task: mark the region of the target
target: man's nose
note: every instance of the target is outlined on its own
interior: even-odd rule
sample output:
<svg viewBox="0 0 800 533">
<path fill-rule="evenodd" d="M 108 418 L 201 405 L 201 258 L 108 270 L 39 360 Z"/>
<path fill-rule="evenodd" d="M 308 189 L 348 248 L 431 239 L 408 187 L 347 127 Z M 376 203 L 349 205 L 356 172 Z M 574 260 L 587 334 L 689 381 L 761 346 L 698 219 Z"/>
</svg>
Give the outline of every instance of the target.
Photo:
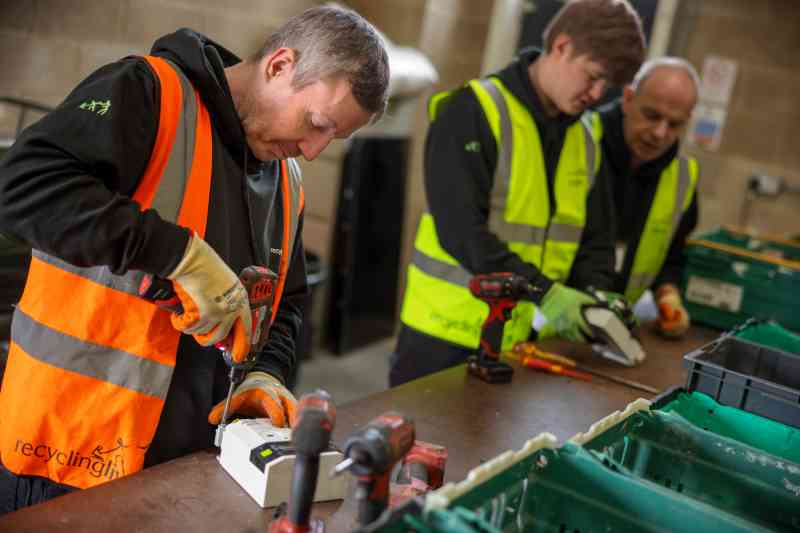
<svg viewBox="0 0 800 533">
<path fill-rule="evenodd" d="M 333 132 L 329 133 L 315 133 L 306 137 L 305 139 L 298 144 L 298 146 L 303 156 L 307 161 L 311 161 L 317 157 L 326 148 L 333 138 Z"/>
<path fill-rule="evenodd" d="M 669 126 L 665 120 L 660 120 L 655 126 L 653 130 L 653 135 L 659 139 L 663 139 L 667 137 Z"/>
<path fill-rule="evenodd" d="M 605 92 L 607 85 L 605 79 L 601 79 L 593 82 L 589 92 L 590 97 L 593 103 L 599 101 L 602 97 Z"/>
</svg>

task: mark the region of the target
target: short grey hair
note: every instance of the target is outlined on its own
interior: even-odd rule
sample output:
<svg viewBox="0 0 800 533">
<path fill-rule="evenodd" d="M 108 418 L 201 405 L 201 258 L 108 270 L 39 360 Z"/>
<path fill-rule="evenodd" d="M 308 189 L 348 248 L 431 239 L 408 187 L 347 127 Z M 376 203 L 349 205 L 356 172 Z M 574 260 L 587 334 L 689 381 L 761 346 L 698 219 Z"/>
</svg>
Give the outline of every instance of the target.
<svg viewBox="0 0 800 533">
<path fill-rule="evenodd" d="M 694 84 L 695 92 L 699 99 L 700 82 L 700 78 L 694 66 L 688 61 L 682 58 L 673 56 L 665 56 L 646 61 L 639 69 L 630 85 L 633 91 L 637 93 L 641 86 L 652 74 L 657 69 L 663 67 L 676 68 L 684 71 L 690 78 Z"/>
<path fill-rule="evenodd" d="M 378 120 L 386 110 L 390 72 L 388 58 L 383 40 L 371 24 L 355 12 L 338 6 L 327 5 L 312 8 L 292 18 L 266 40 L 265 45 L 250 59 L 257 61 L 282 47 L 290 48 L 296 53 L 297 59 L 293 81 L 293 86 L 298 90 L 324 78 L 342 75 L 348 79 L 354 98 L 365 111 L 374 115 L 373 120 Z"/>
</svg>

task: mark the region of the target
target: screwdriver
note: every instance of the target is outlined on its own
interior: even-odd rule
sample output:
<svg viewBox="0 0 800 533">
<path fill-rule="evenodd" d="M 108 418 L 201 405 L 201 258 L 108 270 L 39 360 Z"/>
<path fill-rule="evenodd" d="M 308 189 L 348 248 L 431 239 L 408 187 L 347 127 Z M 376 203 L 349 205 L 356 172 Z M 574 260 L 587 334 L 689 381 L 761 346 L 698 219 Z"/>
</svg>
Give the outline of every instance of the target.
<svg viewBox="0 0 800 533">
<path fill-rule="evenodd" d="M 562 375 L 589 382 L 593 381 L 590 374 L 564 367 L 563 365 L 552 363 L 548 361 L 531 356 L 524 356 L 521 361 L 522 365 L 526 367 L 547 372 L 554 374 Z"/>
<path fill-rule="evenodd" d="M 533 357 L 569 367 L 581 372 L 596 376 L 606 380 L 638 390 L 652 394 L 659 394 L 658 390 L 648 385 L 643 384 L 639 382 L 600 372 L 577 363 L 574 359 L 561 355 L 544 351 L 533 343 L 529 342 L 517 342 L 514 347 L 512 354 L 505 354 L 513 359 L 520 360 L 524 365 L 524 357 Z"/>
</svg>

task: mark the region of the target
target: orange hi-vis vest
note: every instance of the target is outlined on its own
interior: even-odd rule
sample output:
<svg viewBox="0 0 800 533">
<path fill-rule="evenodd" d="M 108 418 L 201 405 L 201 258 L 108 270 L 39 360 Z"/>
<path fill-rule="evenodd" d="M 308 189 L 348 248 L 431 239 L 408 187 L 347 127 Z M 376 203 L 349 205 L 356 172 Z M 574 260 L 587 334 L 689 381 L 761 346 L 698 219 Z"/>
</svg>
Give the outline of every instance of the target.
<svg viewBox="0 0 800 533">
<path fill-rule="evenodd" d="M 104 266 L 81 268 L 38 250 L 34 250 L 25 289 L 13 316 L 10 347 L 0 395 L 0 462 L 16 475 L 35 475 L 78 488 L 92 487 L 142 469 L 146 451 L 155 433 L 173 375 L 180 333 L 171 326 L 169 313 L 136 295 L 144 272 L 132 270 L 119 277 Z M 146 171 L 132 198 L 144 209 L 155 209 L 163 219 L 188 228 L 203 238 L 207 222 L 212 170 L 212 131 L 208 112 L 195 89 L 179 69 L 160 57 L 145 56 L 161 87 L 158 135 Z M 273 308 L 278 310 L 304 197 L 297 162 L 281 161 L 281 188 L 283 192 L 283 252 L 280 264 Z"/>
</svg>

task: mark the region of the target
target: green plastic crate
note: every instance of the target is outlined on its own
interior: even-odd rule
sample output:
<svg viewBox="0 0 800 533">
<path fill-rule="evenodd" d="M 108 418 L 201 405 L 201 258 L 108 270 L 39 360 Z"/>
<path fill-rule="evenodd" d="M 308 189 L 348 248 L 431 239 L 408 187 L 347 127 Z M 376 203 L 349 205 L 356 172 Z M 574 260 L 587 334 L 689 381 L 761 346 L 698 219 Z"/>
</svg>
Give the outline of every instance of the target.
<svg viewBox="0 0 800 533">
<path fill-rule="evenodd" d="M 519 452 L 507 452 L 471 472 L 464 482 L 447 486 L 386 515 L 363 531 L 389 533 L 415 531 L 422 533 L 579 532 L 688 531 L 800 531 L 800 430 L 720 404 L 702 394 L 675 389 L 650 402 L 638 399 L 623 412 L 613 413 L 556 450 L 555 438 L 545 433 L 532 440 Z"/>
<path fill-rule="evenodd" d="M 737 337 L 761 345 L 779 349 L 789 353 L 800 354 L 800 336 L 784 328 L 779 324 L 773 321 L 764 321 L 752 319 L 732 330 L 732 334 Z"/>
<path fill-rule="evenodd" d="M 673 394 L 669 394 L 664 405 L 658 409 L 665 413 L 670 413 L 681 417 L 692 425 L 720 436 L 732 439 L 775 456 L 796 463 L 800 463 L 800 429 L 796 428 L 732 407 L 721 405 L 705 394 L 698 392 L 687 393 L 682 389 L 677 389 Z M 658 400 L 652 406 L 656 408 Z"/>
<path fill-rule="evenodd" d="M 636 413 L 583 446 L 615 472 L 656 483 L 685 496 L 769 529 L 792 531 L 800 527 L 800 464 L 770 454 L 732 439 L 696 427 L 677 414 L 665 412 L 644 410 Z"/>
<path fill-rule="evenodd" d="M 771 531 L 761 524 L 736 515 L 645 478 L 611 468 L 611 460 L 569 441 L 558 449 L 543 448 L 475 484 L 469 489 L 453 498 L 437 503 L 437 495 L 427 495 L 426 510 L 418 514 L 393 513 L 364 531 L 379 531 L 385 533 L 416 531 L 423 533 L 530 532 L 656 532 L 675 531 L 720 532 Z"/>
<path fill-rule="evenodd" d="M 729 330 L 751 317 L 775 320 L 792 330 L 800 330 L 800 303 L 795 295 L 800 293 L 800 247 L 789 242 L 760 238 L 730 229 L 717 229 L 688 241 L 685 250 L 687 261 L 682 284 L 686 308 L 695 322 Z"/>
</svg>

